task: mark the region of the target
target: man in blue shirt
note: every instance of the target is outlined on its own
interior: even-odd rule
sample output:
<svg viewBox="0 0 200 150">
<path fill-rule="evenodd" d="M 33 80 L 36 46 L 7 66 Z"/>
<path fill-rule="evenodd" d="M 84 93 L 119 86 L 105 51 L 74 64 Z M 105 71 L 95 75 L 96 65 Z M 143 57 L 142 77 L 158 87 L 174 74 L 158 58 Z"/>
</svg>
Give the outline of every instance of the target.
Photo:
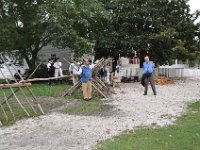
<svg viewBox="0 0 200 150">
<path fill-rule="evenodd" d="M 92 80 L 92 73 L 93 65 L 90 65 L 89 59 L 84 59 L 83 61 L 83 65 L 81 67 L 78 72 L 78 74 L 81 74 L 81 77 L 82 87 L 84 100 L 91 100 L 92 98 L 92 83 L 91 78 Z"/>
<path fill-rule="evenodd" d="M 149 57 L 147 56 L 146 55 L 144 59 L 145 61 L 143 64 L 143 74 L 144 84 L 145 88 L 144 95 L 147 95 L 149 81 L 150 83 L 150 84 L 152 88 L 154 95 L 158 94 L 156 92 L 154 78 L 153 71 L 154 73 L 154 63 L 151 61 L 149 61 Z"/>
</svg>

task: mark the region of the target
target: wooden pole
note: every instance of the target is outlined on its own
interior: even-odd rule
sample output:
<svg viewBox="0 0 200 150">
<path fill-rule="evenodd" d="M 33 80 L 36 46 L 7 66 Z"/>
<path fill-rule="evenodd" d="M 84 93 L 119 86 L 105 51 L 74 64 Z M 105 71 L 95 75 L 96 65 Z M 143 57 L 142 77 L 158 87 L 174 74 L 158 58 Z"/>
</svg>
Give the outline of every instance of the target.
<svg viewBox="0 0 200 150">
<path fill-rule="evenodd" d="M 12 109 L 12 108 L 9 103 L 6 95 L 3 89 L 1 87 L 2 92 L 4 96 L 4 100 L 6 103 L 6 104 L 8 107 L 12 115 L 14 120 L 16 120 L 15 115 Z M 2 105 L 3 105 L 3 104 L 2 103 Z"/>
<path fill-rule="evenodd" d="M 38 102 L 36 97 L 32 91 L 29 86 L 26 86 L 26 87 L 31 94 L 33 99 L 38 106 L 38 107 L 42 114 L 45 114 L 41 106 Z M 23 80 L 24 80 L 20 73 L 19 74 L 13 63 L 11 63 L 13 68 L 14 68 L 14 69 L 18 74 L 22 81 Z M 39 66 L 38 65 L 38 67 L 39 67 Z M 35 70 L 36 70 L 36 69 L 35 68 Z M 33 73 L 32 72 L 32 74 L 33 74 Z M 30 76 L 29 75 L 29 77 L 30 77 Z"/>
<path fill-rule="evenodd" d="M 109 92 L 110 90 L 104 82 L 100 80 L 97 76 L 99 70 L 106 65 L 112 61 L 112 59 L 110 58 L 105 60 L 103 57 L 95 66 L 93 69 L 93 77 L 95 78 L 92 78 L 93 83 L 93 87 L 104 97 L 108 97 L 106 96 L 107 92 L 106 95 L 103 91 Z M 75 84 L 75 85 L 68 89 L 64 91 L 61 95 L 63 97 L 67 95 L 70 95 L 71 94 L 80 86 L 81 82 L 82 81 L 80 81 Z"/>
<path fill-rule="evenodd" d="M 26 101 L 29 105 L 35 114 L 37 114 L 37 113 L 33 106 L 30 102 L 28 98 L 25 93 L 21 87 L 22 86 L 23 86 L 27 87 L 32 85 L 29 83 L 17 83 L 17 80 L 15 78 L 8 65 L 7 66 L 6 64 L 7 68 L 14 79 L 16 83 L 14 84 L 7 84 L 7 86 L 13 87 L 11 86 L 15 87 L 17 84 L 17 86 L 22 93 L 22 94 L 25 98 Z M 5 60 L 3 56 L 1 55 L 2 60 L 5 62 Z M 17 72 L 19 76 L 20 73 L 17 71 L 16 74 Z"/>
<path fill-rule="evenodd" d="M 14 83 L 12 84 L 0 84 L 0 88 L 4 89 L 9 88 L 18 88 L 22 87 L 31 86 L 31 83 Z"/>
<path fill-rule="evenodd" d="M 22 83 L 30 82 L 41 81 L 46 81 L 58 79 L 71 77 L 69 75 L 65 75 L 65 76 L 60 77 L 56 77 L 42 78 L 37 78 L 22 80 L 18 82 Z"/>
<path fill-rule="evenodd" d="M 12 92 L 7 98 L 8 101 L 13 95 Z M 19 88 L 17 88 L 14 92 L 17 93 L 15 92 L 19 91 Z M 6 101 L 5 99 L 1 104 L 3 105 Z"/>
<path fill-rule="evenodd" d="M 81 84 L 81 80 L 80 79 L 77 83 L 70 88 L 64 91 L 61 95 L 63 97 L 67 95 L 71 95 Z"/>
<path fill-rule="evenodd" d="M 31 93 L 32 97 L 37 105 L 42 114 L 45 114 L 40 104 L 39 102 L 38 104 L 38 101 L 32 90 L 28 87 L 27 88 L 30 93 Z"/>
<path fill-rule="evenodd" d="M 13 87 L 9 87 L 11 91 L 13 94 L 13 95 L 17 101 L 19 105 L 23 110 L 26 114 L 27 116 L 31 116 L 30 115 L 20 101 L 14 92 L 15 91 L 11 88 Z M 0 71 L 3 77 L 6 81 L 9 85 L 9 82 L 7 78 L 5 76 L 1 69 L 0 70 Z"/>
<path fill-rule="evenodd" d="M 94 84 L 91 85 L 104 97 L 107 98 L 107 96 Z"/>
<path fill-rule="evenodd" d="M 8 121 L 8 117 L 6 112 L 5 111 L 4 107 L 0 104 L 0 106 L 6 119 L 6 121 Z"/>
<path fill-rule="evenodd" d="M 27 79 L 30 79 L 32 76 L 37 70 L 42 63 L 41 61 L 30 75 L 29 75 Z"/>
</svg>

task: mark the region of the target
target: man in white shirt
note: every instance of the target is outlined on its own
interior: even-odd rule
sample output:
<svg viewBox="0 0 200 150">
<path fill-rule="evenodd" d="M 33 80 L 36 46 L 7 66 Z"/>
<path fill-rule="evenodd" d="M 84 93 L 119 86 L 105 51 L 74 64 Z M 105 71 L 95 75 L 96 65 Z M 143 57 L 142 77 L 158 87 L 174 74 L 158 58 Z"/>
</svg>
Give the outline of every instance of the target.
<svg viewBox="0 0 200 150">
<path fill-rule="evenodd" d="M 72 76 L 73 84 L 74 85 L 78 82 L 79 76 L 78 78 L 79 73 L 77 72 L 79 72 L 79 68 L 75 63 L 71 63 L 69 67 L 69 71 Z"/>
<path fill-rule="evenodd" d="M 62 62 L 60 62 L 59 58 L 57 58 L 55 64 L 54 62 L 55 74 L 54 75 L 56 78 L 60 76 L 61 78 L 63 76 L 63 72 L 61 66 L 62 68 Z"/>
</svg>

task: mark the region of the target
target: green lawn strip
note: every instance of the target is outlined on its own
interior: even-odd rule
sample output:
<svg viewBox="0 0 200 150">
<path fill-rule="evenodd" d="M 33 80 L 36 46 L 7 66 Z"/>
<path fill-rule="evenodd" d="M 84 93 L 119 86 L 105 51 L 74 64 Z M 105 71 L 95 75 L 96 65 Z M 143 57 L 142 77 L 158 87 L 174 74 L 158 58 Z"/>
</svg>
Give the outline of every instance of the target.
<svg viewBox="0 0 200 150">
<path fill-rule="evenodd" d="M 92 114 L 97 111 L 101 109 L 102 103 L 102 102 L 99 97 L 95 96 L 96 98 L 88 102 L 82 100 L 82 91 L 81 89 L 77 89 L 71 96 L 66 96 L 65 99 L 67 100 L 71 100 L 75 99 L 80 101 L 80 102 L 65 108 L 63 112 L 71 114 Z M 57 84 L 50 86 L 46 83 L 33 83 L 31 87 L 30 87 L 33 92 L 36 96 L 40 96 L 55 97 L 55 102 L 51 101 L 50 102 L 46 101 L 39 101 L 39 103 L 48 103 L 48 104 L 57 106 L 59 102 L 56 99 L 57 96 L 65 90 L 71 86 L 72 85 L 66 84 Z M 23 110 L 17 105 L 16 104 L 16 99 L 12 97 L 9 101 L 10 104 L 13 109 L 14 113 L 16 116 L 16 120 L 19 120 L 23 118 L 27 118 L 27 116 Z M 4 126 L 10 125 L 14 123 L 12 116 L 12 115 L 6 105 L 5 103 L 3 106 L 8 116 L 8 121 L 6 121 L 6 119 L 4 115 L 3 116 L 3 112 L 0 108 L 0 119 Z M 27 103 L 24 98 L 22 92 L 19 90 L 16 94 L 19 99 L 23 104 Z M 26 106 L 25 106 L 31 117 L 38 116 L 42 114 L 35 115 L 32 111 L 30 107 L 26 104 Z M 27 88 L 24 87 L 22 88 L 29 99 L 30 99 L 30 93 L 27 89 Z M 7 96 L 9 96 L 12 92 L 8 89 L 3 89 Z M 3 92 L 0 92 L 0 96 L 1 100 L 0 102 L 3 102 Z M 50 112 L 49 108 L 43 107 L 45 108 L 43 108 L 45 112 Z"/>
<path fill-rule="evenodd" d="M 99 146 L 98 150 L 199 150 L 200 148 L 200 102 L 196 102 L 196 103 L 189 105 L 187 113 L 178 119 L 174 125 L 172 125 L 165 127 L 155 129 L 151 128 L 141 128 L 134 131 L 136 132 L 130 131 L 128 131 L 110 140 L 105 141 Z"/>
<path fill-rule="evenodd" d="M 33 83 L 31 87 L 30 88 L 36 96 L 57 96 L 66 89 L 70 87 L 70 85 L 66 84 L 57 84 L 49 86 L 48 83 Z M 25 87 L 22 88 L 27 96 L 30 96 L 31 95 L 27 88 Z M 12 93 L 10 89 L 3 89 L 7 96 L 8 96 Z M 16 95 L 20 95 L 22 94 L 20 91 L 16 93 Z M 0 92 L 0 96 L 3 96 L 3 92 Z M 14 90 L 17 88 L 13 88 Z"/>
<path fill-rule="evenodd" d="M 55 97 L 71 85 L 63 84 L 58 84 L 50 86 L 46 83 L 35 83 L 31 85 L 33 86 L 31 87 L 30 87 L 33 92 L 36 96 L 51 96 Z M 0 119 L 4 126 L 7 126 L 12 124 L 16 121 L 28 117 L 24 111 L 20 108 L 16 101 L 14 97 L 13 96 L 10 100 L 9 98 L 9 102 L 12 108 L 15 115 L 16 119 L 14 122 L 13 117 L 9 110 L 7 105 L 4 102 L 3 107 L 8 117 L 8 121 L 7 122 L 1 107 L 0 110 Z M 22 92 L 19 90 L 16 94 L 18 98 L 23 104 L 30 115 L 30 117 L 33 117 L 41 115 L 41 113 L 37 112 L 38 114 L 36 115 L 28 105 L 24 105 L 24 103 L 27 103 L 24 98 Z M 23 87 L 22 89 L 23 89 L 26 95 L 30 100 L 30 92 L 26 89 L 28 88 Z M 12 93 L 10 89 L 3 89 L 6 94 L 6 96 L 8 96 Z M 1 90 L 0 94 L 0 98 L 1 98 L 0 102 L 3 102 L 4 98 L 3 96 L 3 92 Z M 45 112 L 48 112 L 49 110 L 44 108 Z"/>
<path fill-rule="evenodd" d="M 70 85 L 66 84 L 57 84 L 49 86 L 47 83 L 35 83 L 37 84 L 32 84 L 32 87 L 31 88 L 33 92 L 36 96 L 57 96 L 66 89 L 70 87 Z M 27 93 L 29 93 L 27 89 L 25 89 Z"/>
</svg>

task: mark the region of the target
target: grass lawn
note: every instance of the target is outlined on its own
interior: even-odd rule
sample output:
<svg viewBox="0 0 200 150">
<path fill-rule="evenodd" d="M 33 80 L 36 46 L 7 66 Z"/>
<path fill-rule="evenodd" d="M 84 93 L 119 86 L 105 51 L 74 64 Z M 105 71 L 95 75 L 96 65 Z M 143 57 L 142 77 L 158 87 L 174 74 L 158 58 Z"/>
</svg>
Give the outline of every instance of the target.
<svg viewBox="0 0 200 150">
<path fill-rule="evenodd" d="M 39 101 L 40 104 L 42 105 L 45 112 L 52 111 L 49 109 L 58 107 L 64 105 L 65 101 L 68 100 L 78 99 L 82 99 L 82 91 L 79 89 L 74 92 L 71 96 L 67 96 L 61 100 L 56 98 L 57 97 L 66 89 L 71 87 L 71 85 L 65 83 L 61 84 L 57 84 L 50 86 L 46 83 L 33 83 L 31 87 L 30 88 L 36 96 L 37 96 L 41 97 Z M 85 101 L 79 100 L 78 103 L 65 107 L 62 111 L 63 113 L 74 114 L 78 114 L 89 115 L 95 113 L 95 111 L 99 111 L 101 107 L 103 104 L 99 97 L 98 97 L 91 101 Z M 10 104 L 16 117 L 16 120 L 19 120 L 23 118 L 27 118 L 27 116 L 25 112 L 16 104 L 16 100 L 12 98 L 9 101 Z M 10 112 L 6 104 L 3 105 L 8 117 L 8 121 L 6 121 L 6 119 L 3 114 L 5 114 L 4 113 L 0 107 L 0 120 L 3 124 L 4 125 L 10 125 L 14 123 L 12 114 Z M 24 103 L 28 112 L 29 112 L 30 116 L 33 117 L 41 115 L 40 113 L 36 115 L 28 105 Z M 22 95 L 21 91 L 18 91 L 16 94 L 22 103 L 24 102 L 24 98 Z M 30 92 L 26 89 L 28 88 L 23 87 L 22 89 L 23 89 L 27 96 L 30 96 Z M 6 94 L 8 97 L 11 93 L 10 89 L 3 89 Z M 56 99 L 54 101 L 50 100 L 51 101 L 42 98 L 43 96 L 46 97 L 56 97 L 52 99 Z M 1 90 L 0 95 L 0 102 L 3 102 L 3 93 Z"/>
<path fill-rule="evenodd" d="M 47 96 L 54 97 L 58 96 L 61 92 L 70 87 L 70 85 L 66 84 L 59 84 L 50 86 L 46 83 L 33 83 L 31 87 L 30 88 L 36 96 Z M 23 118 L 27 118 L 28 117 L 25 112 L 21 109 L 14 98 L 13 98 L 9 100 L 9 103 L 11 106 L 15 115 L 16 120 L 19 120 Z M 10 125 L 14 123 L 13 116 L 8 108 L 9 107 L 5 104 L 4 103 L 3 107 L 8 117 L 7 118 L 3 115 L 4 113 L 2 110 L 2 108 L 0 108 L 0 119 L 4 126 L 5 125 Z M 40 111 L 36 112 L 39 113 L 36 115 L 32 110 L 29 105 L 27 105 L 22 95 L 21 91 L 18 91 L 16 94 L 21 102 L 26 108 L 26 109 L 29 113 L 31 117 L 33 117 L 41 115 Z M 4 89 L 6 96 L 9 96 L 11 93 L 10 89 Z M 28 88 L 23 87 L 22 89 L 23 89 L 27 96 L 30 96 L 30 92 L 26 89 Z M 1 90 L 0 95 L 0 102 L 3 102 L 3 93 Z M 35 109 L 37 108 L 36 106 Z"/>
<path fill-rule="evenodd" d="M 167 127 L 157 128 L 159 129 L 145 128 L 138 129 L 135 131 L 128 131 L 110 140 L 105 141 L 99 146 L 98 150 L 200 150 L 200 102 L 196 102 L 196 103 L 189 105 L 187 114 L 186 114 L 179 118 L 178 119 L 175 124 Z"/>
<path fill-rule="evenodd" d="M 32 86 L 30 88 L 36 96 L 57 96 L 63 91 L 71 86 L 71 85 L 64 83 L 66 84 L 58 84 L 50 86 L 49 87 L 48 83 L 32 83 Z M 5 92 L 7 96 L 11 94 L 11 93 L 10 89 L 4 89 Z M 27 95 L 30 95 L 30 92 L 26 89 L 28 88 L 24 87 L 22 88 Z M 0 97 L 2 94 L 2 92 L 0 92 Z M 19 94 L 21 94 L 20 91 Z"/>
</svg>

